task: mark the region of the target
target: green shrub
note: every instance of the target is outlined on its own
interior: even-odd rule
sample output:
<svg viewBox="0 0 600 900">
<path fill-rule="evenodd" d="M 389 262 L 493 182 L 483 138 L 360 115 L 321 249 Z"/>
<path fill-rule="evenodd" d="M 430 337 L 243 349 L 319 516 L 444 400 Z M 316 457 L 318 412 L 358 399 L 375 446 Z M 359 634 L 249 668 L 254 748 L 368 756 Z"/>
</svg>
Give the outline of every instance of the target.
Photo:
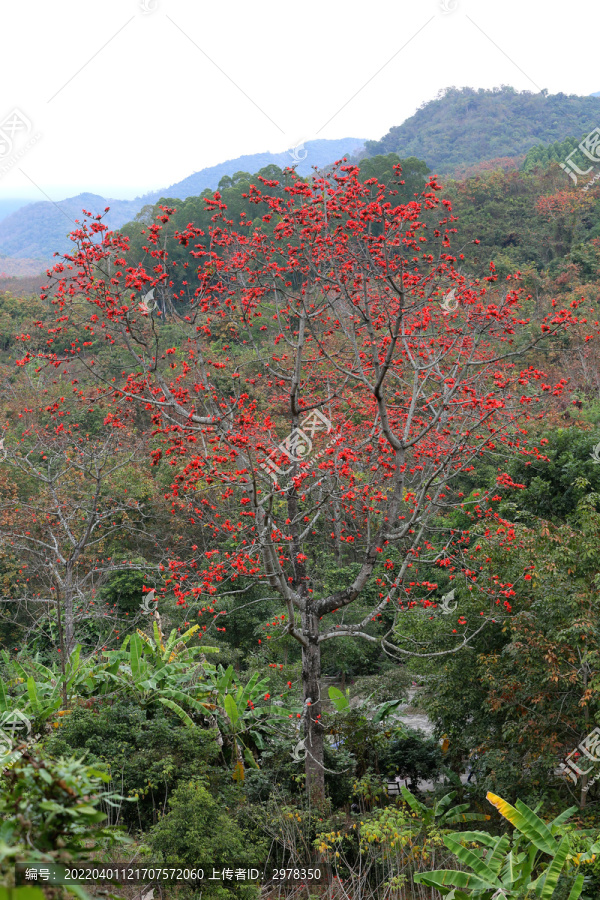
<svg viewBox="0 0 600 900">
<path fill-rule="evenodd" d="M 206 771 L 209 763 L 219 753 L 213 731 L 195 727 L 186 727 L 167 711 L 144 709 L 135 704 L 120 702 L 91 709 L 85 708 L 74 709 L 70 716 L 62 717 L 60 729 L 48 742 L 47 749 L 50 754 L 87 752 L 87 760 L 106 768 L 113 784 L 127 797 L 137 797 L 137 803 L 122 804 L 119 820 L 129 828 L 147 828 L 157 821 L 159 810 L 164 809 L 171 793 L 182 779 L 188 779 Z"/>
<path fill-rule="evenodd" d="M 112 805 L 123 800 L 116 792 L 106 790 L 107 776 L 79 759 L 71 758 L 50 759 L 30 750 L 25 752 L 12 766 L 2 773 L 0 789 L 0 876 L 5 884 L 12 884 L 14 864 L 18 862 L 40 862 L 69 864 L 90 859 L 94 852 L 128 840 L 119 830 L 106 826 L 106 814 L 100 809 L 101 803 Z"/>
<path fill-rule="evenodd" d="M 0 887 L 0 900 L 45 900 L 45 896 L 43 892 L 40 888 L 32 886 L 24 886 L 10 889 L 8 888 Z"/>
<path fill-rule="evenodd" d="M 386 749 L 381 755 L 380 762 L 381 771 L 391 777 L 397 775 L 410 778 L 412 790 L 418 789 L 419 781 L 435 780 L 441 773 L 443 767 L 441 749 L 437 741 L 433 738 L 428 738 L 415 730 L 404 737 L 398 737 L 391 740 Z"/>
<path fill-rule="evenodd" d="M 242 827 L 236 819 L 234 811 L 209 793 L 205 778 L 196 778 L 179 785 L 172 795 L 169 804 L 169 810 L 146 835 L 146 843 L 155 851 L 158 863 L 171 867 L 195 868 L 202 867 L 205 871 L 205 878 L 212 874 L 212 869 L 261 867 L 261 863 L 267 858 L 266 846 L 258 842 L 248 829 Z M 208 882 L 201 887 L 203 900 L 238 896 L 249 900 L 259 896 L 259 889 L 254 885 L 235 882 L 222 884 L 218 881 Z"/>
<path fill-rule="evenodd" d="M 342 748 L 354 758 L 354 773 L 358 778 L 370 771 L 381 772 L 380 761 L 388 746 L 389 741 L 382 724 L 374 724 L 368 714 L 369 710 L 366 705 L 356 707 L 349 707 L 328 715 L 324 720 L 326 729 L 331 736 L 334 746 Z"/>
</svg>

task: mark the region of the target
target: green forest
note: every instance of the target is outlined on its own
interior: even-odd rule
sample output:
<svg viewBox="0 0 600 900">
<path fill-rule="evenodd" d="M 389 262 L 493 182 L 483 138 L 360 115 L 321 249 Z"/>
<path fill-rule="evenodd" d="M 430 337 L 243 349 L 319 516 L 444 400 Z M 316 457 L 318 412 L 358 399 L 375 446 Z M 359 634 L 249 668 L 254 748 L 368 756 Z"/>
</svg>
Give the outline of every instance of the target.
<svg viewBox="0 0 600 900">
<path fill-rule="evenodd" d="M 483 161 L 507 157 L 514 158 L 526 153 L 536 144 L 546 144 L 588 134 L 597 124 L 599 98 L 594 95 L 584 97 L 559 93 L 517 91 L 508 84 L 493 89 L 452 87 L 441 90 L 436 99 L 422 104 L 415 114 L 398 126 L 394 126 L 378 141 L 366 141 L 366 150 L 370 156 L 395 152 L 404 157 L 414 155 L 425 160 L 435 172 L 453 173 L 462 167 L 475 165 Z"/>
<path fill-rule="evenodd" d="M 140 884 L 114 877 L 114 871 L 152 870 L 154 897 L 433 900 L 523 898 L 594 900 L 600 896 L 600 296 L 600 186 L 573 182 L 560 165 L 592 126 L 580 110 L 568 118 L 556 96 L 565 134 L 512 136 L 514 167 L 480 161 L 508 155 L 499 137 L 472 160 L 458 154 L 448 165 L 476 165 L 468 177 L 434 175 L 435 160 L 391 131 L 364 159 L 344 159 L 310 177 L 274 165 L 221 178 L 218 188 L 187 199 L 163 197 L 115 232 L 92 212 L 71 233 L 71 247 L 47 272 L 42 289 L 0 291 L 0 882 L 11 890 L 28 865 L 64 875 L 58 884 L 36 882 L 48 898 L 140 897 Z M 467 119 L 492 98 L 454 91 Z M 104 885 L 68 882 L 74 870 L 103 872 Z M 518 95 L 528 122 L 546 98 Z"/>
</svg>

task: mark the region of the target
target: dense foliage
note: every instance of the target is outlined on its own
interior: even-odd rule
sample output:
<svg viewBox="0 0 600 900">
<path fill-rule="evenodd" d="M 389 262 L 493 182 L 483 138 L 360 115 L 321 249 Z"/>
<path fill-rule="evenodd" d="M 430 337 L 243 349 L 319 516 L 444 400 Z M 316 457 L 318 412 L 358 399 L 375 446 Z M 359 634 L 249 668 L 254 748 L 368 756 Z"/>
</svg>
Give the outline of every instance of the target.
<svg viewBox="0 0 600 900">
<path fill-rule="evenodd" d="M 584 97 L 559 93 L 519 91 L 507 85 L 492 90 L 450 87 L 441 91 L 436 100 L 423 104 L 414 115 L 398 126 L 394 126 L 380 141 L 366 141 L 369 156 L 396 152 L 401 156 L 415 156 L 424 160 L 434 172 L 450 173 L 459 167 L 497 158 L 524 154 L 538 143 L 552 143 L 574 136 L 587 134 L 596 127 L 600 116 L 600 98 L 594 96 Z"/>
<path fill-rule="evenodd" d="M 148 208 L 116 236 L 92 219 L 39 295 L 0 294 L 3 450 L 0 465 L 0 747 L 0 872 L 11 886 L 14 861 L 147 861 L 166 866 L 330 866 L 340 895 L 398 900 L 505 896 L 593 900 L 598 892 L 599 785 L 586 776 L 574 785 L 557 767 L 599 723 L 600 384 L 597 373 L 597 274 L 600 215 L 596 193 L 578 191 L 557 164 L 568 141 L 547 154 L 533 153 L 522 171 L 497 169 L 439 186 L 422 161 L 389 152 L 310 183 L 276 167 L 224 177 L 217 192 Z M 332 427 L 311 435 L 320 455 L 317 467 L 299 453 L 288 481 L 281 446 L 310 407 L 324 411 Z M 256 884 L 204 885 L 203 897 L 258 896 Z M 404 336 L 376 390 L 370 380 L 393 343 L 398 319 Z M 427 733 L 406 725 L 411 703 L 428 714 Z M 31 726 L 21 743 L 6 724 L 17 711 Z M 199 898 L 201 888 L 190 880 L 172 895 Z M 318 658 L 305 646 L 326 634 Z M 401 451 L 406 474 L 392 491 Z M 451 289 L 459 304 L 441 306 Z"/>
</svg>

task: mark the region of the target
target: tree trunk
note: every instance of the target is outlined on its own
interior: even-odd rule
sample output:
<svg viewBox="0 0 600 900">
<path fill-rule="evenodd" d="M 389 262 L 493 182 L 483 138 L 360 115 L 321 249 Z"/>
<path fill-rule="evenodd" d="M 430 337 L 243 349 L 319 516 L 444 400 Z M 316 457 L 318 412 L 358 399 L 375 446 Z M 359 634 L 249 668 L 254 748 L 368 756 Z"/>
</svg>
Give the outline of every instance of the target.
<svg viewBox="0 0 600 900">
<path fill-rule="evenodd" d="M 68 700 L 66 684 L 66 660 L 64 634 L 62 625 L 61 612 L 61 603 L 60 590 L 57 584 L 56 589 L 57 625 L 58 624 L 59 639 L 61 654 L 60 652 L 61 669 L 63 677 L 63 695 L 62 700 L 64 709 L 68 709 Z"/>
<path fill-rule="evenodd" d="M 582 779 L 580 797 L 580 810 L 584 810 L 586 806 L 587 793 L 588 789 L 588 774 L 583 774 Z"/>
<path fill-rule="evenodd" d="M 324 747 L 323 728 L 320 717 L 322 709 L 321 700 L 321 650 L 318 640 L 318 618 L 312 610 L 308 609 L 303 615 L 303 634 L 308 642 L 308 646 L 303 646 L 302 657 L 302 669 L 305 723 L 305 740 L 306 756 L 305 761 L 306 789 L 312 805 L 320 805 L 324 800 L 325 795 L 324 774 Z"/>
<path fill-rule="evenodd" d="M 64 637 L 66 660 L 69 659 L 74 648 L 74 619 L 73 596 L 72 569 L 67 565 L 64 584 Z"/>
</svg>

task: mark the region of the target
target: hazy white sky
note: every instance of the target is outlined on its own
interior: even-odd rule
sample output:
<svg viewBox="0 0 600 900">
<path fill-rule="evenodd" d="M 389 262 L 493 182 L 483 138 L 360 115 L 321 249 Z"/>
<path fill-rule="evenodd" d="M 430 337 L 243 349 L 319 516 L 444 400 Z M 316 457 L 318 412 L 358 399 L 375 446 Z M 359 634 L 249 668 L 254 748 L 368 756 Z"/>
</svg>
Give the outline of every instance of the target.
<svg viewBox="0 0 600 900">
<path fill-rule="evenodd" d="M 268 0 L 212 2 L 193 0 L 31 0 L 3 4 L 0 14 L 2 29 L 0 125 L 16 108 L 28 121 L 10 118 L 7 130 L 15 129 L 13 150 L 23 155 L 11 164 L 12 152 L 0 159 L 0 199 L 12 196 L 59 200 L 85 190 L 123 199 L 166 186 L 202 168 L 247 153 L 285 150 L 305 138 L 380 137 L 448 85 L 486 87 L 509 84 L 519 89 L 585 94 L 600 90 L 597 41 L 598 3 L 581 0 L 566 5 L 530 0 L 383 0 L 358 5 L 317 0 Z"/>
</svg>

